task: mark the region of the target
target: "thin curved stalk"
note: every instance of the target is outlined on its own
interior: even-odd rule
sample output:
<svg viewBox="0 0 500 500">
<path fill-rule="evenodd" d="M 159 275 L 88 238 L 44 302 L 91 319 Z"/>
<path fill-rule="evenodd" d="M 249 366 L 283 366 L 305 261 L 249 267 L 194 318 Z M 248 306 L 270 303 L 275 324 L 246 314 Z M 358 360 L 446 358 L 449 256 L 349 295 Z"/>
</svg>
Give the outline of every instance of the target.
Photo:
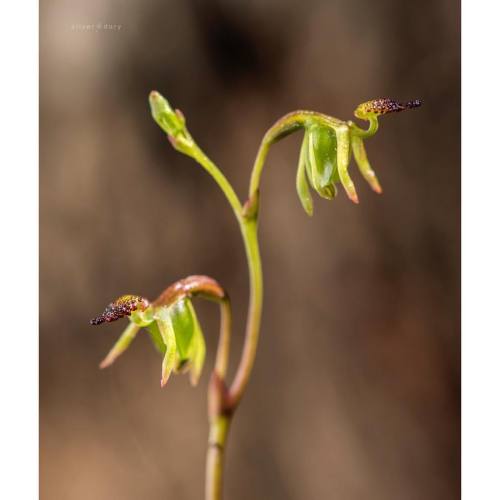
<svg viewBox="0 0 500 500">
<path fill-rule="evenodd" d="M 241 216 L 242 206 L 240 201 L 233 188 L 227 179 L 217 166 L 214 164 L 198 146 L 193 140 L 193 145 L 190 151 L 191 157 L 201 165 L 211 176 L 219 186 L 230 204 L 239 222 L 241 221 Z"/>
<path fill-rule="evenodd" d="M 242 354 L 234 380 L 229 390 L 228 404 L 233 412 L 241 399 L 248 383 L 254 363 L 257 349 L 260 330 L 262 312 L 263 294 L 263 284 L 262 269 L 257 230 L 257 216 L 256 218 L 245 222 L 242 227 L 242 231 L 247 257 L 250 280 L 250 293 L 246 328 L 245 341 Z"/>
<path fill-rule="evenodd" d="M 221 318 L 219 339 L 216 356 L 215 366 L 215 370 L 222 381 L 225 380 L 227 370 L 230 351 L 230 347 L 232 323 L 232 314 L 230 301 L 228 296 L 220 301 Z"/>
</svg>

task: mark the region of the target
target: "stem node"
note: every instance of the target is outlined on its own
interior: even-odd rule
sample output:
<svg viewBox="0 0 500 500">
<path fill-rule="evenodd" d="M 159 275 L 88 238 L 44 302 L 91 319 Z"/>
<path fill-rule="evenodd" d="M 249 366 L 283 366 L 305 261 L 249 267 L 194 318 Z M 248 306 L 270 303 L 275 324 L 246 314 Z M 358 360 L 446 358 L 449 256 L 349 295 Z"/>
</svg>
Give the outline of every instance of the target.
<svg viewBox="0 0 500 500">
<path fill-rule="evenodd" d="M 242 217 L 247 221 L 256 220 L 258 216 L 259 206 L 259 189 L 255 190 L 244 204 L 242 210 Z"/>
</svg>

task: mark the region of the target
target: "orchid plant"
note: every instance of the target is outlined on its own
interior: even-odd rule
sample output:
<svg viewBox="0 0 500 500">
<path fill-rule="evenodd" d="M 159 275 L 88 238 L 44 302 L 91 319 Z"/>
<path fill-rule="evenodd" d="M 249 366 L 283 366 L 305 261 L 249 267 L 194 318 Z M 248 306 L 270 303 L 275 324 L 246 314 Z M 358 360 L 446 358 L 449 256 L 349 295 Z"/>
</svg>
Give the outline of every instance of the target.
<svg viewBox="0 0 500 500">
<path fill-rule="evenodd" d="M 250 295 L 244 345 L 237 371 L 231 383 L 226 380 L 232 327 L 230 299 L 227 293 L 218 282 L 208 276 L 191 276 L 180 280 L 167 287 L 154 302 L 138 295 L 124 295 L 108 305 L 102 314 L 91 320 L 91 324 L 96 325 L 127 317 L 130 323 L 101 364 L 101 369 L 109 366 L 128 348 L 142 327 L 146 329 L 154 345 L 163 358 L 161 373 L 161 387 L 165 386 L 171 374 L 189 372 L 192 386 L 198 383 L 205 359 L 205 341 L 193 304 L 194 298 L 204 298 L 219 304 L 221 313 L 221 324 L 215 364 L 210 380 L 208 392 L 209 435 L 206 468 L 205 500 L 218 500 L 222 499 L 223 461 L 230 424 L 247 386 L 255 359 L 259 337 L 263 299 L 263 281 L 258 236 L 259 202 L 259 188 L 262 171 L 271 145 L 294 132 L 303 130 L 304 134 L 297 167 L 296 186 L 301 205 L 310 217 L 313 213 L 312 189 L 322 198 L 331 200 L 338 194 L 337 187 L 341 185 L 351 201 L 358 204 L 358 196 L 348 170 L 352 155 L 361 174 L 376 193 L 383 191 L 367 157 L 363 141 L 377 133 L 379 116 L 421 106 L 420 100 L 402 103 L 386 98 L 369 101 L 357 106 L 354 116 L 369 123 L 365 130 L 352 121 L 344 121 L 321 113 L 301 110 L 292 112 L 279 119 L 265 134 L 258 151 L 251 175 L 248 196 L 243 204 L 223 173 L 197 145 L 186 126 L 186 121 L 181 111 L 172 108 L 166 99 L 154 90 L 149 97 L 152 116 L 176 150 L 191 157 L 208 172 L 222 190 L 233 211 L 240 228 L 246 252 L 250 281 Z"/>
</svg>

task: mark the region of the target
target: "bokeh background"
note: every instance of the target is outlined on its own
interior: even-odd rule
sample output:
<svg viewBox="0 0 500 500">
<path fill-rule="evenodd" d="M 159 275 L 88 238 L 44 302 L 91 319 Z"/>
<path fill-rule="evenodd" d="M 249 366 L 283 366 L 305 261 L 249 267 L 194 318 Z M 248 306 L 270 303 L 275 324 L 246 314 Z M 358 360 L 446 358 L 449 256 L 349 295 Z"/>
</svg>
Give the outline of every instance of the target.
<svg viewBox="0 0 500 500">
<path fill-rule="evenodd" d="M 379 134 L 367 142 L 367 151 L 384 188 L 383 197 L 372 193 L 353 167 L 352 172 L 362 203 L 355 207 L 342 192 L 332 203 L 316 199 L 314 218 L 306 217 L 295 194 L 295 173 L 301 137 L 297 133 L 273 148 L 263 177 L 261 235 L 265 282 L 265 304 L 261 340 L 252 380 L 231 431 L 226 472 L 226 499 L 428 499 L 445 500 L 459 497 L 460 461 L 460 31 L 459 2 L 345 1 L 192 1 L 42 0 L 40 4 L 41 315 L 40 320 L 40 496 L 46 500 L 131 499 L 202 499 L 206 438 L 206 387 L 215 347 L 218 313 L 214 306 L 198 303 L 209 346 L 208 361 L 199 388 L 192 390 L 186 377 L 173 378 L 164 391 L 159 386 L 161 360 L 144 334 L 114 366 L 102 372 L 96 367 L 126 323 L 92 327 L 87 322 L 113 298 L 130 291 L 154 298 L 168 283 L 192 273 L 215 276 L 230 291 L 235 307 L 233 367 L 241 349 L 247 298 L 246 264 L 239 232 L 228 205 L 211 179 L 192 160 L 175 152 L 149 115 L 147 95 L 156 88 L 185 113 L 192 134 L 244 196 L 254 155 L 264 131 L 281 115 L 296 108 L 314 109 L 349 120 L 357 103 L 376 97 L 421 98 L 425 106 L 415 111 L 382 118 Z"/>
</svg>

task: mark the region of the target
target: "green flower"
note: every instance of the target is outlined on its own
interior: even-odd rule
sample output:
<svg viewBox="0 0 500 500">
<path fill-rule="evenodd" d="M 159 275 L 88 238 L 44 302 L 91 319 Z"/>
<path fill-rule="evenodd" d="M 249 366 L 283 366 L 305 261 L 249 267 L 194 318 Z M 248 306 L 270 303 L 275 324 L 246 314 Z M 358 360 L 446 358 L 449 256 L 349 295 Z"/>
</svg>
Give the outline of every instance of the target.
<svg viewBox="0 0 500 500">
<path fill-rule="evenodd" d="M 382 193 L 382 188 L 368 160 L 363 140 L 375 134 L 378 128 L 378 117 L 385 114 L 414 108 L 421 106 L 421 101 L 417 100 L 402 103 L 386 98 L 366 102 L 358 106 L 354 113 L 356 117 L 370 122 L 370 128 L 365 131 L 351 121 L 345 122 L 336 118 L 310 113 L 303 124 L 305 131 L 300 154 L 297 172 L 296 185 L 298 196 L 306 213 L 311 216 L 313 212 L 313 200 L 309 189 L 309 185 L 323 198 L 330 200 L 336 196 L 337 191 L 336 185 L 341 184 L 349 197 L 354 203 L 358 203 L 358 196 L 353 182 L 348 172 L 351 157 L 353 155 L 361 174 L 375 192 Z"/>
<path fill-rule="evenodd" d="M 206 349 L 204 336 L 191 300 L 192 296 L 199 295 L 218 301 L 225 300 L 225 293 L 215 280 L 204 276 L 191 276 L 170 286 L 152 303 L 143 297 L 135 295 L 124 295 L 108 305 L 103 313 L 89 322 L 94 325 L 114 321 L 127 316 L 130 322 L 118 340 L 100 365 L 101 369 L 110 366 L 129 346 L 141 328 L 146 328 L 155 347 L 163 356 L 161 379 L 161 387 L 165 386 L 172 372 L 177 373 L 189 372 L 191 385 L 197 385 L 204 365 Z"/>
<path fill-rule="evenodd" d="M 358 198 L 353 183 L 348 174 L 348 170 L 351 148 L 350 142 L 351 138 L 348 124 L 340 121 L 333 126 L 326 126 L 311 120 L 305 127 L 305 132 L 300 154 L 296 181 L 297 191 L 300 200 L 307 214 L 313 216 L 313 201 L 309 191 L 309 185 L 323 198 L 330 200 L 334 198 L 337 193 L 336 184 L 342 184 L 352 202 L 358 203 Z"/>
</svg>

